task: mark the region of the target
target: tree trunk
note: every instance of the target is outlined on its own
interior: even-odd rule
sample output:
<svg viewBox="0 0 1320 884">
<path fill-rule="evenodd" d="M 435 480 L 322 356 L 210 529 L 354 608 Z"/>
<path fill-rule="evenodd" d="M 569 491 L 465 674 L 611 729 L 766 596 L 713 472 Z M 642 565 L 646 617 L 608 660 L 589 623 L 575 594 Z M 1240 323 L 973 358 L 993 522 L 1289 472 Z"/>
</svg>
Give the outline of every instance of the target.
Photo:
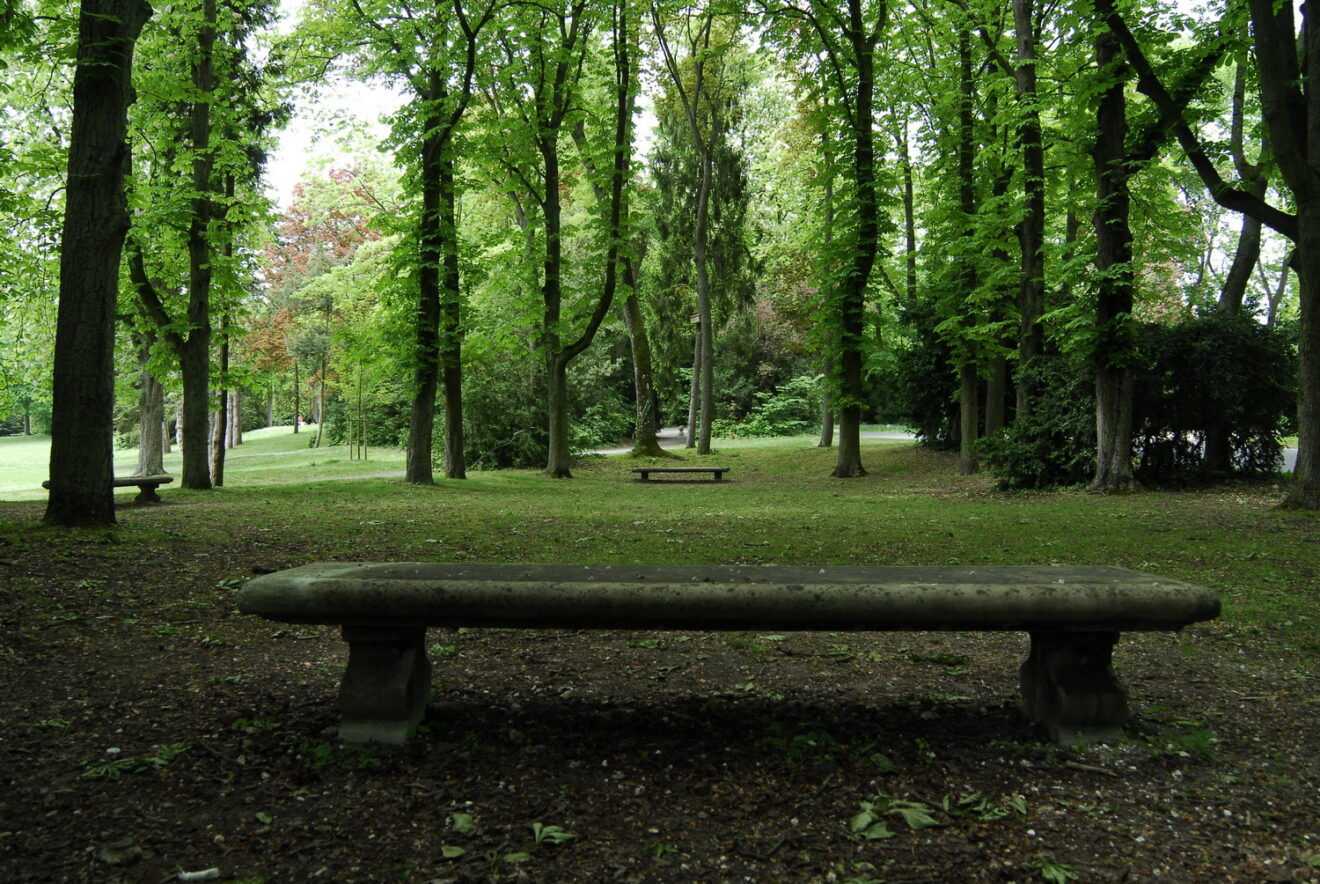
<svg viewBox="0 0 1320 884">
<path fill-rule="evenodd" d="M 686 444 L 685 448 L 694 449 L 696 445 L 696 438 L 698 423 L 701 381 L 701 347 L 702 337 L 699 328 L 694 330 L 693 359 L 690 388 L 689 409 L 685 433 Z"/>
<path fill-rule="evenodd" d="M 229 392 L 226 386 L 229 366 L 228 320 L 226 315 L 221 316 L 221 339 L 219 361 L 219 388 L 216 392 L 216 406 L 213 418 L 210 450 L 211 462 L 210 470 L 212 484 L 216 487 L 223 486 L 225 458 L 229 425 Z"/>
<path fill-rule="evenodd" d="M 458 248 L 457 204 L 453 158 L 447 153 L 441 157 L 440 181 L 441 193 L 440 203 L 441 213 L 440 221 L 443 250 L 441 297 L 441 325 L 439 341 L 439 358 L 441 366 L 444 408 L 444 475 L 451 479 L 466 479 L 464 426 L 463 422 L 462 365 L 461 285 Z"/>
<path fill-rule="evenodd" d="M 634 378 L 635 412 L 633 456 L 668 456 L 658 442 L 658 419 L 654 387 L 652 357 L 644 319 L 636 293 L 635 266 L 630 259 L 624 265 L 624 281 L 629 290 L 624 305 L 623 315 L 631 346 Z"/>
<path fill-rule="evenodd" d="M 694 260 L 696 275 L 697 308 L 700 319 L 698 330 L 700 337 L 700 387 L 699 425 L 696 452 L 700 455 L 711 454 L 711 429 L 714 412 L 713 373 L 713 333 L 709 273 L 707 257 L 709 204 L 713 173 L 713 147 L 707 142 L 701 158 L 701 178 L 697 196 L 696 217 L 694 228 Z"/>
<path fill-rule="evenodd" d="M 1017 229 L 1021 250 L 1021 275 L 1018 301 L 1020 314 L 1019 367 L 1024 366 L 1042 350 L 1043 332 L 1039 320 L 1044 308 L 1045 276 L 1044 246 L 1046 182 L 1043 141 L 1037 92 L 1036 53 L 1033 0 L 1012 0 L 1016 42 L 1016 84 L 1020 116 L 1018 134 L 1023 156 L 1024 216 Z M 1024 380 L 1018 379 L 1015 420 L 1029 415 L 1033 392 Z"/>
<path fill-rule="evenodd" d="M 1097 136 L 1093 154 L 1097 178 L 1097 206 L 1094 216 L 1098 284 L 1097 307 L 1097 342 L 1095 348 L 1097 460 L 1092 492 L 1112 493 L 1131 490 L 1134 483 L 1132 461 L 1132 400 L 1135 380 L 1133 370 L 1135 332 L 1131 316 L 1133 300 L 1132 239 L 1129 223 L 1130 201 L 1126 144 L 1128 130 L 1125 95 L 1126 77 L 1113 69 L 1120 60 L 1118 40 L 1109 30 L 1101 29 L 1095 38 L 1098 73 L 1115 79 L 1101 95 L 1097 113 Z M 1096 9 L 1102 20 L 1112 6 L 1112 0 L 1097 0 Z"/>
<path fill-rule="evenodd" d="M 113 474 L 114 328 L 117 306 L 120 257 L 129 222 L 123 183 L 130 157 L 126 139 L 126 111 L 133 99 L 131 76 L 134 45 L 153 9 L 141 0 L 84 0 L 80 13 L 66 191 L 60 255 L 60 295 L 55 346 L 50 464 L 50 493 L 43 521 L 58 526 L 114 524 Z"/>
<path fill-rule="evenodd" d="M 984 434 L 988 437 L 996 433 L 1005 426 L 1005 398 L 1007 391 L 1008 373 L 1007 360 L 1002 355 L 992 358 L 989 369 L 990 374 L 986 384 L 986 399 L 984 407 Z"/>
<path fill-rule="evenodd" d="M 960 368 L 960 449 L 959 472 L 964 475 L 974 474 L 978 468 L 975 444 L 977 437 L 979 410 L 978 396 L 980 380 L 974 364 L 964 363 Z"/>
<path fill-rule="evenodd" d="M 1295 259 L 1300 286 L 1299 315 L 1298 453 L 1293 484 L 1283 503 L 1289 508 L 1320 509 L 1320 192 L 1304 202 L 1298 201 L 1298 237 Z M 1320 37 L 1320 27 L 1307 21 L 1311 40 Z M 1311 119 L 1320 119 L 1320 107 L 1316 107 Z M 1314 154 L 1320 154 L 1320 144 L 1309 147 Z M 1308 39 L 1313 52 L 1320 50 Z M 1312 65 L 1320 65 L 1320 60 L 1312 60 Z M 1320 99 L 1313 97 L 1311 101 L 1320 104 Z"/>
<path fill-rule="evenodd" d="M 853 167 L 857 221 L 851 266 L 836 294 L 839 321 L 838 356 L 840 371 L 839 436 L 838 455 L 832 475 L 839 478 L 850 478 L 865 475 L 860 453 L 860 426 L 865 392 L 862 349 L 865 326 L 865 295 L 878 248 L 878 215 L 876 191 L 873 116 L 875 36 L 865 34 L 862 0 L 848 0 L 849 28 L 857 74 L 851 124 L 854 136 Z"/>
<path fill-rule="evenodd" d="M 418 233 L 420 251 L 419 284 L 419 300 L 415 326 L 413 396 L 411 407 L 405 481 L 414 484 L 433 484 L 432 457 L 436 398 L 439 381 L 439 330 L 441 306 L 441 271 L 445 250 L 442 231 L 441 208 L 443 197 L 442 170 L 445 145 L 439 118 L 441 103 L 447 94 L 440 73 L 432 70 L 423 99 L 431 109 L 424 123 L 421 163 L 422 212 Z"/>
<path fill-rule="evenodd" d="M 158 475 L 164 473 L 163 460 L 163 442 L 165 437 L 164 396 L 162 384 L 149 372 L 150 340 L 146 335 L 135 335 L 138 344 L 140 385 L 139 398 L 139 439 L 137 475 Z"/>
</svg>

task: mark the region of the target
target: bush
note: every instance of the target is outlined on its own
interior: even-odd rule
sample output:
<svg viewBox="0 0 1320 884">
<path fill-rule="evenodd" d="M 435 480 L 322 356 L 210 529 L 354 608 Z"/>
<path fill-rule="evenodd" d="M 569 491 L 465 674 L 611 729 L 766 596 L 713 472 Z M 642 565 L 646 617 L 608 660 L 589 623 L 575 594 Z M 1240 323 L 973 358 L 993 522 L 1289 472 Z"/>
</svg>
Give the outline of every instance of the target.
<svg viewBox="0 0 1320 884">
<path fill-rule="evenodd" d="M 712 426 L 712 435 L 728 438 L 742 438 L 796 435 L 813 431 L 819 424 L 822 375 L 800 375 L 787 381 L 774 391 L 755 393 L 758 403 L 743 420 L 716 420 Z"/>
<path fill-rule="evenodd" d="M 1093 475 L 1096 450 L 1094 396 L 1089 367 L 1076 357 L 1056 354 L 1037 356 L 1018 374 L 1030 382 L 1038 393 L 1030 413 L 1025 419 L 1019 418 L 1002 431 L 979 442 L 978 449 L 988 469 L 1004 489 L 1030 489 L 1079 484 Z"/>
<path fill-rule="evenodd" d="M 1282 430 L 1296 406 L 1295 390 L 1296 368 L 1294 350 L 1288 335 L 1245 316 L 1210 315 L 1170 326 L 1146 325 L 1141 336 L 1142 363 L 1154 367 L 1137 381 L 1134 405 L 1137 476 L 1147 482 L 1185 479 L 1199 473 L 1228 471 L 1246 474 L 1264 474 L 1278 471 L 1282 461 Z"/>
</svg>

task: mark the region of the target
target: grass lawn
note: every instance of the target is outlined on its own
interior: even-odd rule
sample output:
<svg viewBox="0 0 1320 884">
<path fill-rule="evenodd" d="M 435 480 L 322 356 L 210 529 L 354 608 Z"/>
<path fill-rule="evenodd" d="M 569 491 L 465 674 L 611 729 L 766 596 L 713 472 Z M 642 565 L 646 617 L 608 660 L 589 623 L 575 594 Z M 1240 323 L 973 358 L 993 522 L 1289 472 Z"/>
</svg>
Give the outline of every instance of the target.
<svg viewBox="0 0 1320 884">
<path fill-rule="evenodd" d="M 1106 498 L 1075 491 L 1001 494 L 986 476 L 958 477 L 955 458 L 900 441 L 864 439 L 865 478 L 829 479 L 835 455 L 807 438 L 717 443 L 717 453 L 687 462 L 730 467 L 725 482 L 636 482 L 628 456 L 582 458 L 569 481 L 526 470 L 473 473 L 468 480 L 418 488 L 387 474 L 403 469 L 399 452 L 373 451 L 365 465 L 279 430 L 253 434 L 227 459 L 226 487 L 198 493 L 167 485 L 161 506 L 122 505 L 114 530 L 68 531 L 41 527 L 44 450 L 37 440 L 0 439 L 0 770 L 0 879 L 155 880 L 214 865 L 236 880 L 648 881 L 1063 880 L 1061 868 L 1091 880 L 1314 880 L 1320 852 L 1314 808 L 1320 777 L 1315 681 L 1320 678 L 1320 518 L 1275 507 L 1283 491 L 1267 483 Z M 1122 745 L 1077 751 L 1039 745 L 1012 706 L 1021 636 L 972 634 L 707 634 L 432 630 L 437 720 L 403 750 L 341 747 L 326 737 L 345 653 L 334 629 L 273 624 L 236 615 L 232 591 L 252 574 L 323 559 L 674 564 L 1089 564 L 1126 566 L 1215 588 L 1225 601 L 1223 617 L 1180 635 L 1125 635 L 1115 658 L 1133 693 L 1134 723 Z M 893 838 L 867 839 L 849 826 L 866 807 L 890 819 Z M 910 830 L 892 800 L 922 806 L 940 826 Z"/>
<path fill-rule="evenodd" d="M 399 471 L 404 470 L 404 453 L 397 449 L 369 447 L 365 461 L 350 459 L 348 446 L 328 446 L 317 449 L 307 447 L 315 437 L 315 426 L 301 428 L 295 435 L 290 427 L 277 427 L 246 432 L 243 444 L 226 453 L 225 480 L 227 485 L 239 487 L 256 484 L 314 481 L 340 477 Z M 0 438 L 0 500 L 44 500 L 46 495 L 40 484 L 49 477 L 49 436 L 6 436 Z M 115 475 L 130 475 L 137 467 L 137 449 L 119 449 L 115 453 Z M 181 456 L 177 445 L 164 459 L 165 472 L 178 476 L 181 472 Z M 131 496 L 137 493 L 137 488 L 118 489 L 118 494 Z"/>
</svg>

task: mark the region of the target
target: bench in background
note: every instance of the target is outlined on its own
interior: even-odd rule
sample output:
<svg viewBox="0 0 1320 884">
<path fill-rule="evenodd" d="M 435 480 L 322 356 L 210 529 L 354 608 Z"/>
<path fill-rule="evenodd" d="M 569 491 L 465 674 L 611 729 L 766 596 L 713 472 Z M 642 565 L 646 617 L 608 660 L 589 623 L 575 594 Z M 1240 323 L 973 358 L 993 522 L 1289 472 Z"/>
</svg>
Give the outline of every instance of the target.
<svg viewBox="0 0 1320 884">
<path fill-rule="evenodd" d="M 139 493 L 134 497 L 136 503 L 159 503 L 163 501 L 157 493 L 158 486 L 174 482 L 173 476 L 159 474 L 157 475 L 116 477 L 111 481 L 114 488 L 139 487 Z M 42 487 L 47 489 L 51 487 L 48 479 L 42 483 Z"/>
<path fill-rule="evenodd" d="M 730 468 L 726 467 L 642 467 L 632 469 L 633 473 L 640 474 L 641 481 L 648 481 L 650 474 L 656 473 L 667 474 L 700 474 L 711 473 L 714 481 L 721 481 L 724 473 L 728 472 Z"/>
</svg>

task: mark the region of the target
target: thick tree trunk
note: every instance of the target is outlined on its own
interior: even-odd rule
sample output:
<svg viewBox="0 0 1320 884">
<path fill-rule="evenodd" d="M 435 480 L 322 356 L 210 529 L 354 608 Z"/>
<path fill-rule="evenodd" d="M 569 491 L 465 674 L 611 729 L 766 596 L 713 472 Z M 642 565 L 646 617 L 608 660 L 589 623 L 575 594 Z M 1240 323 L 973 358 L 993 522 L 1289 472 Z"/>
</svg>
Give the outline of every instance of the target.
<svg viewBox="0 0 1320 884">
<path fill-rule="evenodd" d="M 1021 273 L 1018 303 L 1020 315 L 1019 366 L 1024 366 L 1042 350 L 1043 334 L 1039 319 L 1044 309 L 1045 277 L 1044 245 L 1046 177 L 1044 163 L 1044 150 L 1037 91 L 1036 57 L 1033 0 L 1012 0 L 1016 42 L 1016 83 L 1020 117 L 1018 135 L 1023 155 L 1023 180 L 1024 214 L 1018 228 L 1021 251 Z M 1016 418 L 1024 418 L 1029 414 L 1033 392 L 1028 383 L 1019 379 L 1016 390 Z"/>
<path fill-rule="evenodd" d="M 1133 303 L 1132 238 L 1129 223 L 1130 201 L 1126 144 L 1128 130 L 1125 95 L 1126 79 L 1112 69 L 1121 57 L 1116 36 L 1102 28 L 1096 38 L 1097 65 L 1101 76 L 1115 76 L 1115 80 L 1101 95 L 1097 113 L 1097 135 L 1093 154 L 1097 178 L 1097 206 L 1094 217 L 1098 286 L 1095 353 L 1097 453 L 1096 472 L 1090 490 L 1105 493 L 1129 491 L 1134 486 L 1132 451 L 1134 330 L 1131 315 Z M 1097 0 L 1096 7 L 1102 22 L 1113 0 Z"/>
<path fill-rule="evenodd" d="M 81 8 L 73 96 L 73 111 L 60 259 L 60 292 L 54 363 L 49 499 L 43 520 L 55 526 L 114 524 L 113 471 L 114 332 L 120 258 L 129 223 L 123 184 L 129 158 L 126 136 L 126 111 L 132 100 L 131 75 L 134 44 L 153 9 L 142 0 L 84 0 Z"/>
<path fill-rule="evenodd" d="M 1300 286 L 1299 315 L 1298 453 L 1293 484 L 1284 501 L 1285 507 L 1315 509 L 1320 508 L 1320 193 L 1311 199 L 1298 205 L 1298 222 L 1299 234 L 1295 257 Z M 1320 155 L 1320 146 L 1312 146 L 1311 150 Z"/>
</svg>

